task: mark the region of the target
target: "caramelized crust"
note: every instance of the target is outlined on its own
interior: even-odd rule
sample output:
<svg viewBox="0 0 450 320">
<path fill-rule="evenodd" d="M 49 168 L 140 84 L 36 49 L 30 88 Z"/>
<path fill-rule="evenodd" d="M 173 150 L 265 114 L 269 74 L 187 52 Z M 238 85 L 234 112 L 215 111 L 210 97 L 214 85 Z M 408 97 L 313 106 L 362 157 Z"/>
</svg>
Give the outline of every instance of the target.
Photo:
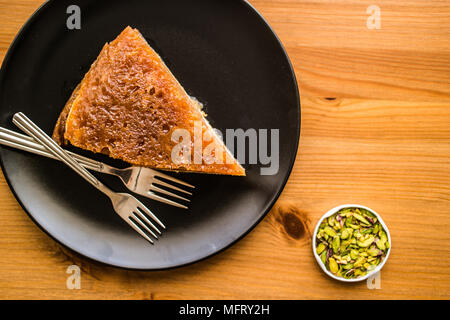
<svg viewBox="0 0 450 320">
<path fill-rule="evenodd" d="M 73 92 L 71 96 L 67 102 L 64 108 L 59 117 L 55 127 L 54 130 L 52 138 L 59 144 L 62 145 L 67 145 L 68 143 L 66 139 L 64 138 L 67 118 L 72 107 L 73 102 L 77 96 L 80 88 L 80 85 L 78 85 Z"/>
<path fill-rule="evenodd" d="M 123 160 L 132 164 L 166 170 L 233 175 L 245 175 L 245 171 L 234 158 L 226 162 L 227 151 L 222 141 L 215 135 L 195 101 L 189 97 L 158 55 L 137 30 L 127 27 L 113 42 L 105 45 L 97 59 L 81 83 L 75 90 L 58 119 L 53 136 L 56 141 L 61 144 L 68 142 L 77 147 L 94 152 L 108 154 L 110 157 Z M 192 157 L 190 163 L 175 164 L 172 160 L 172 149 L 178 142 L 171 141 L 172 133 L 175 129 L 185 129 L 190 133 L 191 139 L 190 144 L 194 155 L 194 123 L 201 124 L 202 133 L 213 140 L 203 143 L 203 149 L 212 142 L 219 153 L 209 153 L 218 158 L 223 159 L 224 164 L 210 164 L 200 158 L 201 163 L 195 164 Z"/>
</svg>

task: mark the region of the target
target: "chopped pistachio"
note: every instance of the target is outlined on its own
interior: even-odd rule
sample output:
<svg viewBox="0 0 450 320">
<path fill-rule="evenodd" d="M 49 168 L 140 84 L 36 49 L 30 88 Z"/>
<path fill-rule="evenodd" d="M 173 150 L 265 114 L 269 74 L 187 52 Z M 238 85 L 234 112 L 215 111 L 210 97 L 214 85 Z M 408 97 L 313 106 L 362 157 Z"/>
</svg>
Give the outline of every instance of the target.
<svg viewBox="0 0 450 320">
<path fill-rule="evenodd" d="M 357 268 L 361 267 L 365 262 L 367 260 L 363 257 L 359 257 L 354 264 L 354 267 Z"/>
<path fill-rule="evenodd" d="M 375 239 L 374 236 L 370 235 L 369 237 L 364 239 L 357 242 L 358 246 L 362 247 L 363 248 L 368 247 L 373 243 Z"/>
<path fill-rule="evenodd" d="M 367 225 L 371 225 L 371 223 L 365 218 L 359 214 L 358 213 L 354 213 L 353 216 L 358 220 Z"/>
<path fill-rule="evenodd" d="M 321 243 L 317 246 L 316 251 L 318 255 L 319 253 L 319 255 L 326 249 L 326 245 L 324 243 Z"/>
<path fill-rule="evenodd" d="M 327 260 L 327 252 L 325 251 L 324 250 L 320 256 L 321 260 L 323 264 L 326 264 Z"/>
<path fill-rule="evenodd" d="M 376 242 L 376 246 L 381 250 L 384 251 L 386 248 L 385 243 L 380 239 L 379 238 Z"/>
<path fill-rule="evenodd" d="M 357 259 L 359 255 L 359 252 L 358 251 L 353 249 L 352 251 L 351 249 L 350 255 L 352 259 Z"/>
<path fill-rule="evenodd" d="M 343 266 L 344 271 L 345 270 L 348 270 L 353 268 L 353 264 L 351 263 L 349 263 Z"/>
<path fill-rule="evenodd" d="M 323 229 L 326 234 L 331 237 L 335 237 L 336 236 L 336 232 L 330 227 L 328 226 Z"/>
<path fill-rule="evenodd" d="M 329 258 L 329 267 L 331 272 L 335 274 L 338 272 L 339 268 L 338 269 L 338 264 L 336 262 L 334 258 Z"/>
<path fill-rule="evenodd" d="M 348 238 L 350 234 L 349 233 L 347 228 L 345 228 L 344 230 L 343 228 L 341 235 L 341 239 L 345 240 L 346 239 Z"/>
<path fill-rule="evenodd" d="M 380 237 L 380 239 L 384 244 L 387 240 L 387 236 L 385 232 L 384 231 L 380 231 L 379 235 Z"/>
<path fill-rule="evenodd" d="M 356 208 L 346 208 L 341 210 L 337 213 L 323 220 L 319 227 L 316 238 L 316 251 L 319 256 L 321 261 L 331 272 L 337 276 L 349 279 L 356 278 L 363 276 L 375 269 L 383 260 L 386 256 L 390 248 L 390 245 L 385 231 L 374 214 L 367 210 Z"/>
<path fill-rule="evenodd" d="M 340 246 L 340 240 L 339 236 L 335 236 L 332 242 L 332 246 L 334 253 L 335 253 L 339 252 Z"/>
<path fill-rule="evenodd" d="M 374 226 L 376 227 L 373 228 L 373 233 L 376 234 L 378 233 L 380 225 L 378 224 Z"/>
<path fill-rule="evenodd" d="M 335 225 L 335 218 L 336 217 L 332 216 L 328 218 L 328 225 L 332 227 Z"/>
<path fill-rule="evenodd" d="M 378 249 L 374 248 L 371 248 L 367 250 L 367 252 L 370 256 L 374 257 L 378 256 L 380 251 Z"/>
</svg>

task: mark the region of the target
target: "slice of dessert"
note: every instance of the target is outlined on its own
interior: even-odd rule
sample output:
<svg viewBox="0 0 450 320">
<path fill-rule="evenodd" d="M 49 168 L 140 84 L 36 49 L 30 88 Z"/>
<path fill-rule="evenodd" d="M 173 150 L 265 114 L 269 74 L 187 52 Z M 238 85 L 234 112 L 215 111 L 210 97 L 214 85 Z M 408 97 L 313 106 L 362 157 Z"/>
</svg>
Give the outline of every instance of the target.
<svg viewBox="0 0 450 320">
<path fill-rule="evenodd" d="M 74 146 L 97 153 L 102 153 L 135 165 L 165 170 L 244 176 L 245 170 L 230 153 L 220 138 L 208 123 L 198 102 L 189 96 L 158 55 L 148 44 L 138 30 L 127 27 L 114 41 L 105 45 L 100 54 L 82 81 L 74 91 L 58 119 L 52 138 L 62 145 L 70 143 Z"/>
</svg>

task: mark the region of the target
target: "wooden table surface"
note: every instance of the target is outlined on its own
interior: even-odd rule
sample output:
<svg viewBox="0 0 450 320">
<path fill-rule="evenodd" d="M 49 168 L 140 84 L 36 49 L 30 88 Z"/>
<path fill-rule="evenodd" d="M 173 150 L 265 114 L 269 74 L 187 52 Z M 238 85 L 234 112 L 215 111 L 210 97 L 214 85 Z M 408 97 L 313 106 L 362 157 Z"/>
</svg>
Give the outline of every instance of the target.
<svg viewBox="0 0 450 320">
<path fill-rule="evenodd" d="M 269 22 L 284 44 L 293 63 L 299 82 L 302 104 L 302 131 L 297 160 L 287 186 L 270 214 L 246 237 L 230 249 L 210 259 L 181 269 L 159 272 L 135 272 L 120 270 L 88 261 L 61 247 L 34 225 L 16 201 L 1 175 L 0 184 L 0 299 L 229 299 L 355 299 L 450 298 L 450 95 L 450 0 L 255 0 L 250 1 Z M 371 207 L 382 215 L 391 232 L 393 247 L 391 255 L 381 274 L 381 289 L 368 289 L 367 283 L 345 284 L 332 280 L 322 273 L 311 252 L 311 233 L 320 216 L 329 209 L 344 203 L 358 203 Z M 0 60 L 4 56 L 14 37 L 30 15 L 40 6 L 43 0 L 0 0 Z M 66 286 L 66 270 L 71 264 L 81 267 L 81 290 L 68 290 Z M 381 11 L 381 29 L 369 29 L 366 22 L 370 15 L 366 10 L 371 5 L 377 5 Z"/>
</svg>

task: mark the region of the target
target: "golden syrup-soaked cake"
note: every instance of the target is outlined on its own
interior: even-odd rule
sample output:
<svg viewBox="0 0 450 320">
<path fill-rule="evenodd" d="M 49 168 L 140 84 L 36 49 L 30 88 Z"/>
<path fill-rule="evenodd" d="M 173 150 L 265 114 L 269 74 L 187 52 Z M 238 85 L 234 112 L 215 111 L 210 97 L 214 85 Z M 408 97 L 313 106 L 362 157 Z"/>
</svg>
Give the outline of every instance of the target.
<svg viewBox="0 0 450 320">
<path fill-rule="evenodd" d="M 111 157 L 125 161 L 134 165 L 143 166 L 166 170 L 244 176 L 246 171 L 231 155 L 208 123 L 197 102 L 188 95 L 158 55 L 137 30 L 127 27 L 114 41 L 105 45 L 100 54 L 80 84 L 74 91 L 61 114 L 54 130 L 53 139 L 62 145 L 69 143 L 77 147 L 94 152 L 107 154 Z M 172 141 L 172 133 L 177 129 L 185 129 L 190 135 L 191 158 L 187 161 L 173 161 L 172 150 L 181 141 Z M 209 159 L 201 156 L 194 159 L 194 150 L 199 150 L 194 147 L 194 136 L 200 132 L 210 141 L 201 143 L 200 150 L 208 148 Z"/>
</svg>

